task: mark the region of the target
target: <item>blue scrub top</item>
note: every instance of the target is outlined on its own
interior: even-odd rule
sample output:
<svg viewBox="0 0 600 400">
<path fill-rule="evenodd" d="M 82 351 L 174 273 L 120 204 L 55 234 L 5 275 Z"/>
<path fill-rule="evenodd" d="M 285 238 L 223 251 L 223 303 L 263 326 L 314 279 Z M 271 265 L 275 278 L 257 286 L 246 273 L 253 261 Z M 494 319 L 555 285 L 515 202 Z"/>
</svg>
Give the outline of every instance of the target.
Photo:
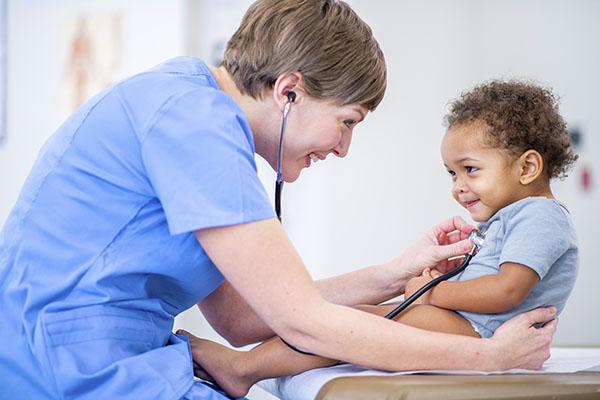
<svg viewBox="0 0 600 400">
<path fill-rule="evenodd" d="M 256 172 L 253 140 L 247 119 L 231 98 L 221 91 L 206 65 L 195 58 L 176 58 L 106 89 L 74 113 L 45 144 L 0 235 L 0 397 L 36 399 L 140 399 L 219 398 L 217 393 L 193 380 L 191 355 L 187 341 L 172 333 L 173 318 L 212 292 L 224 279 L 192 234 L 202 228 L 239 224 L 275 216 Z"/>
</svg>

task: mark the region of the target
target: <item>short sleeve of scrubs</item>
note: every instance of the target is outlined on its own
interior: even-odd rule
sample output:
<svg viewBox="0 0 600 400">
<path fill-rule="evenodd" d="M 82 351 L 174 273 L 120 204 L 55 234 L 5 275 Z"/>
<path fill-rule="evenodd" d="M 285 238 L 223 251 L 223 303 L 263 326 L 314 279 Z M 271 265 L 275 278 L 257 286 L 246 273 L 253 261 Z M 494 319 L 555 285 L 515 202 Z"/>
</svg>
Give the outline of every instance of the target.
<svg viewBox="0 0 600 400">
<path fill-rule="evenodd" d="M 227 95 L 214 88 L 195 88 L 173 96 L 166 101 L 150 123 L 142 141 L 142 156 L 149 180 L 164 209 L 171 234 L 178 234 L 213 227 L 239 224 L 273 217 L 274 213 L 265 191 L 258 177 L 254 157 L 254 147 L 250 129 L 240 110 Z"/>
</svg>

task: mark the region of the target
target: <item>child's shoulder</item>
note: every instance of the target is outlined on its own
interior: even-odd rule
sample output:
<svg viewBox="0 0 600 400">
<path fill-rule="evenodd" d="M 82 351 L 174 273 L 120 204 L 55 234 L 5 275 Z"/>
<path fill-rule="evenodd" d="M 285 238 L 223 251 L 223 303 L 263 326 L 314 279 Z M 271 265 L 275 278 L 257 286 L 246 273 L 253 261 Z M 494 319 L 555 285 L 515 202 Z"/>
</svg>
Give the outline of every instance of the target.
<svg viewBox="0 0 600 400">
<path fill-rule="evenodd" d="M 570 223 L 570 215 L 569 211 L 565 205 L 556 199 L 549 199 L 545 197 L 527 197 L 511 204 L 505 207 L 501 210 L 501 218 L 503 217 L 512 220 L 516 218 L 528 218 L 542 220 L 546 222 L 552 220 L 569 225 Z"/>
<path fill-rule="evenodd" d="M 562 203 L 554 199 L 549 199 L 542 197 L 530 197 L 518 201 L 505 207 L 489 220 L 487 225 L 480 228 L 482 230 L 505 240 L 515 240 L 520 243 L 518 247 L 526 247 L 530 244 L 536 248 L 557 249 L 577 249 L 577 238 L 576 231 L 568 210 Z"/>
</svg>

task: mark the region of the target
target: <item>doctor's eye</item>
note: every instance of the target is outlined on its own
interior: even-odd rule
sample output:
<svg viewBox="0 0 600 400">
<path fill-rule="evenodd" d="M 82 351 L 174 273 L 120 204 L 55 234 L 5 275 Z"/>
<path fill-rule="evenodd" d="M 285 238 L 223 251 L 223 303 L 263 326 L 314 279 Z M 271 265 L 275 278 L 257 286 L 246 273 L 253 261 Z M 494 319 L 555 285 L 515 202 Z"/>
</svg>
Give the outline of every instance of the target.
<svg viewBox="0 0 600 400">
<path fill-rule="evenodd" d="M 350 128 L 357 123 L 355 122 L 357 121 L 350 119 L 346 119 L 348 120 L 344 120 L 343 123 L 349 128 Z"/>
</svg>

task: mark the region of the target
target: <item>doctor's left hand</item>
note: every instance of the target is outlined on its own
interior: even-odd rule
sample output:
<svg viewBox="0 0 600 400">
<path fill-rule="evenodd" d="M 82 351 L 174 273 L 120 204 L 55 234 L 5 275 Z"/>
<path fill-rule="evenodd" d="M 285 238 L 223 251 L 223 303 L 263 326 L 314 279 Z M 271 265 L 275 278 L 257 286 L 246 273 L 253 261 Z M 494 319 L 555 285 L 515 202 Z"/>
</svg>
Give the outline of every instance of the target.
<svg viewBox="0 0 600 400">
<path fill-rule="evenodd" d="M 419 240 L 407 249 L 398 257 L 389 263 L 388 267 L 395 269 L 395 273 L 408 274 L 408 278 L 420 276 L 425 268 L 436 269 L 442 273 L 447 272 L 457 267 L 462 260 L 448 260 L 449 258 L 464 255 L 471 249 L 472 244 L 468 237 L 469 233 L 475 228 L 461 218 L 457 216 L 440 223 L 432 228 Z"/>
</svg>

